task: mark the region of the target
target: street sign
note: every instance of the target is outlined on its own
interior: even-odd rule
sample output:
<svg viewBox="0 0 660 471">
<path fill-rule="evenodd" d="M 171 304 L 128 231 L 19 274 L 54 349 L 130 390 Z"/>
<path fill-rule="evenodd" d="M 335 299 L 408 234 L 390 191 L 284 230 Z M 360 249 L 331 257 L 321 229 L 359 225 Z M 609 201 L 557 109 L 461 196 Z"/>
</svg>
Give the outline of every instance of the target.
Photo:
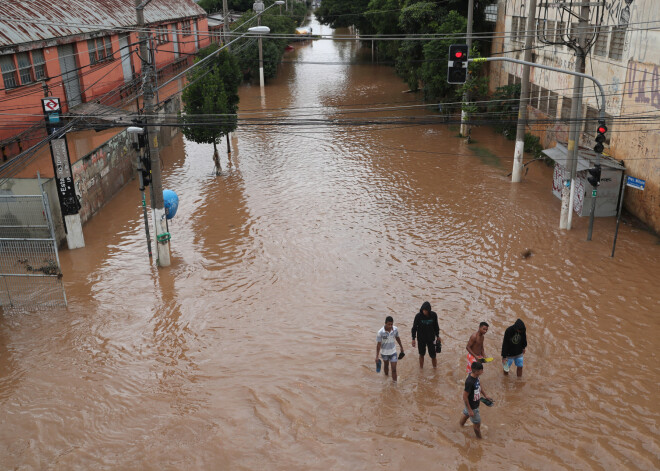
<svg viewBox="0 0 660 471">
<path fill-rule="evenodd" d="M 597 190 L 592 190 L 592 197 L 596 197 L 597 195 Z"/>
<path fill-rule="evenodd" d="M 638 189 L 643 191 L 645 187 L 645 180 L 640 179 L 628 176 L 627 178 L 626 185 L 633 188 Z"/>
<path fill-rule="evenodd" d="M 55 112 L 60 110 L 60 102 L 59 98 L 52 97 L 48 97 L 46 98 L 42 98 L 42 104 L 44 112 L 47 113 Z"/>
</svg>

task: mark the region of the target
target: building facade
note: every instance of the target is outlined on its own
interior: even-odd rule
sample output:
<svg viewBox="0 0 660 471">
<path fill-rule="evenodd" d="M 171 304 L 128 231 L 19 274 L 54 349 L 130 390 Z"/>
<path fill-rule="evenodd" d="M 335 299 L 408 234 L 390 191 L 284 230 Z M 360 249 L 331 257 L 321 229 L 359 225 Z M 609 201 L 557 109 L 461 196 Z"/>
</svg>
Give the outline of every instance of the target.
<svg viewBox="0 0 660 471">
<path fill-rule="evenodd" d="M 0 17 L 0 111 L 12 125 L 0 126 L 0 147 L 2 163 L 43 139 L 45 132 L 41 99 L 46 95 L 60 98 L 63 113 L 67 114 L 81 104 L 93 102 L 124 109 L 134 100 L 140 85 L 141 60 L 138 56 L 138 38 L 135 2 L 128 0 L 37 0 L 29 2 L 5 2 Z M 206 13 L 191 0 L 153 0 L 143 10 L 150 37 L 149 46 L 154 56 L 159 78 L 186 66 L 196 51 L 209 43 Z"/>
<path fill-rule="evenodd" d="M 606 121 L 608 129 L 605 153 L 624 163 L 627 175 L 645 180 L 647 185 L 643 191 L 631 189 L 625 193 L 624 207 L 660 234 L 660 93 L 660 32 L 657 28 L 660 16 L 657 0 L 605 0 L 601 20 L 595 17 L 596 8 L 592 6 L 591 28 L 597 35 L 586 59 L 585 73 L 596 77 L 604 85 Z M 529 3 L 524 0 L 499 0 L 495 37 L 491 53 L 523 60 L 525 39 L 528 34 L 534 35 L 533 62 L 573 71 L 575 67 L 575 52 L 565 45 L 547 45 L 539 40 L 539 32 L 547 39 L 560 39 L 561 33 L 572 32 L 577 25 L 577 19 L 566 14 L 560 16 L 558 8 L 538 2 L 534 31 L 526 31 L 526 22 L 529 12 Z M 540 137 L 545 147 L 568 142 L 568 131 L 574 76 L 531 67 L 530 76 L 529 132 Z M 590 148 L 594 147 L 601 96 L 589 80 L 585 80 L 583 99 L 580 146 Z M 503 62 L 489 63 L 490 88 L 492 92 L 501 85 L 520 83 L 523 65 Z"/>
</svg>

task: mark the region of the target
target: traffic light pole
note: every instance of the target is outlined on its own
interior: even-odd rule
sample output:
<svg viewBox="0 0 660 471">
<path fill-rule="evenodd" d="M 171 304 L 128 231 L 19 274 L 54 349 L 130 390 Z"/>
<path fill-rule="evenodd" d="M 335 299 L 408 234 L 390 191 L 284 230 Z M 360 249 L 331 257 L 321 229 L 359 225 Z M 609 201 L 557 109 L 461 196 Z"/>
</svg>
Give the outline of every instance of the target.
<svg viewBox="0 0 660 471">
<path fill-rule="evenodd" d="M 478 63 L 483 62 L 502 61 L 534 66 L 534 67 L 572 75 L 581 80 L 585 78 L 594 82 L 597 86 L 600 92 L 601 97 L 599 113 L 599 122 L 604 124 L 605 112 L 605 96 L 604 89 L 601 83 L 594 77 L 580 72 L 561 69 L 554 67 L 521 60 L 504 57 L 489 57 L 487 58 L 480 58 L 468 59 L 468 62 Z M 566 228 L 570 229 L 570 227 L 563 227 L 565 223 L 565 214 L 562 207 L 562 215 L 560 221 L 560 228 Z M 577 157 L 577 143 L 572 148 L 569 141 L 569 154 L 572 150 Z M 595 200 L 594 198 L 592 209 L 591 221 L 590 225 L 593 226 L 593 214 L 595 206 Z M 597 158 L 596 165 L 600 165 L 600 153 L 597 152 Z M 577 112 L 571 124 L 577 123 Z M 573 164 L 573 160 L 568 156 L 567 163 Z M 577 103 L 574 98 L 572 105 L 572 110 Z M 587 241 L 591 239 L 591 230 L 590 228 Z M 564 200 L 562 197 L 562 206 L 564 205 Z M 569 134 L 569 138 L 574 134 Z M 577 91 L 574 88 L 574 93 Z M 569 170 L 572 171 L 572 166 Z M 562 190 L 562 194 L 565 188 Z"/>
<path fill-rule="evenodd" d="M 162 181 L 158 141 L 155 129 L 150 129 L 149 125 L 153 118 L 154 108 L 153 67 L 147 46 L 147 36 L 144 19 L 144 7 L 151 0 L 136 0 L 137 25 L 139 30 L 138 38 L 139 42 L 139 53 L 142 63 L 143 91 L 145 140 L 150 158 L 151 168 L 152 199 L 151 204 L 157 242 L 156 246 L 157 264 L 162 267 L 170 266 L 170 235 L 167 230 L 163 196 Z"/>
<path fill-rule="evenodd" d="M 574 82 L 573 95 L 571 105 L 571 129 L 569 133 L 568 151 L 570 155 L 570 173 L 569 202 L 567 210 L 564 215 L 564 196 L 562 190 L 562 221 L 565 215 L 566 223 L 565 229 L 570 230 L 572 225 L 573 205 L 575 195 L 576 179 L 580 133 L 580 123 L 582 104 L 583 76 L 576 76 Z M 586 52 L 588 51 L 589 21 L 589 17 L 590 7 L 588 3 L 584 2 L 581 7 L 578 25 L 578 45 L 574 47 L 576 54 L 575 71 L 585 73 Z M 590 222 L 590 227 L 588 241 L 591 237 L 591 228 L 593 224 L 593 216 Z M 600 154 L 597 154 L 597 162 L 600 158 Z M 603 112 L 605 105 L 603 102 Z"/>
<path fill-rule="evenodd" d="M 468 48 L 468 57 L 471 51 L 472 43 L 472 39 L 474 0 L 469 0 L 468 8 L 467 29 L 467 36 L 466 41 Z M 463 109 L 461 111 L 461 119 L 460 132 L 461 136 L 465 137 L 469 137 L 470 130 L 467 122 L 469 117 L 467 112 Z M 462 102 L 464 107 L 466 106 L 470 98 L 469 92 L 466 91 L 463 96 Z"/>
</svg>

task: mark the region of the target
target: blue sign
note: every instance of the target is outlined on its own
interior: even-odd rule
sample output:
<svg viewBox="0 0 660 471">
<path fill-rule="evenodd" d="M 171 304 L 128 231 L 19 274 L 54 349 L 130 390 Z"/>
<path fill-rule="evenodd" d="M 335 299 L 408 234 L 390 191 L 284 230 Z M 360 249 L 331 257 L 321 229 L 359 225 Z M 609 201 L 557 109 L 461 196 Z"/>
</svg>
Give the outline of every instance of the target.
<svg viewBox="0 0 660 471">
<path fill-rule="evenodd" d="M 628 176 L 627 179 L 626 185 L 633 188 L 641 190 L 644 190 L 646 181 L 644 180 Z"/>
</svg>

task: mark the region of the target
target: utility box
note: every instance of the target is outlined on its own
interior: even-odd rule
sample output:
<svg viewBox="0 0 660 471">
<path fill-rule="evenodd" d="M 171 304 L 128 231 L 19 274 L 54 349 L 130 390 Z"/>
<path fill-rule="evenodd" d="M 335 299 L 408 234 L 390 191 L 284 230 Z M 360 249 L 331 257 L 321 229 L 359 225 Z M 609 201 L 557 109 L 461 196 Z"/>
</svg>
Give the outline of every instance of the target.
<svg viewBox="0 0 660 471">
<path fill-rule="evenodd" d="M 621 186 L 621 180 L 625 168 L 619 161 L 601 154 L 601 184 L 596 188 L 597 194 L 595 213 L 595 217 L 607 217 L 616 216 Z M 579 148 L 573 209 L 579 216 L 589 216 L 592 208 L 594 187 L 587 181 L 589 167 L 593 168 L 596 162 L 596 153 L 590 150 Z M 564 145 L 558 142 L 555 147 L 543 150 L 543 154 L 556 162 L 553 179 L 553 194 L 561 199 L 561 191 L 565 180 L 569 178 L 570 172 L 567 167 L 568 157 L 568 148 Z"/>
</svg>

